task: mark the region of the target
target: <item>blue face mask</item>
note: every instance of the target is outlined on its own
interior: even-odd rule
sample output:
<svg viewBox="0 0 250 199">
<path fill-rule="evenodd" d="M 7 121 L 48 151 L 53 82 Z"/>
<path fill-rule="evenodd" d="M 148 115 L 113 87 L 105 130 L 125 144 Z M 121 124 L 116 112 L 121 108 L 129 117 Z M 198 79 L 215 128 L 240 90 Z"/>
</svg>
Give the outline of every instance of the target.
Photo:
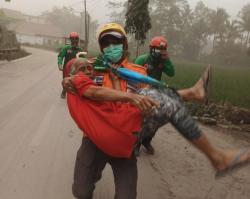
<svg viewBox="0 0 250 199">
<path fill-rule="evenodd" d="M 123 44 L 112 44 L 107 47 L 103 49 L 104 55 L 107 59 L 114 63 L 118 63 L 121 59 L 123 55 Z"/>
</svg>

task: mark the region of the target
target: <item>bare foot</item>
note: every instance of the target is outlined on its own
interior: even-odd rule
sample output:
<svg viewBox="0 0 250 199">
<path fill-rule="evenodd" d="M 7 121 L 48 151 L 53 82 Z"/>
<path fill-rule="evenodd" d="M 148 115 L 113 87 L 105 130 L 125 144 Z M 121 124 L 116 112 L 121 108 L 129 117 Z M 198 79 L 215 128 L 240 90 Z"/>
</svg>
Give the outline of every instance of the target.
<svg viewBox="0 0 250 199">
<path fill-rule="evenodd" d="M 216 160 L 212 160 L 212 163 L 217 171 L 225 171 L 229 169 L 234 169 L 234 167 L 243 163 L 248 162 L 250 163 L 250 148 L 246 148 L 246 149 L 237 150 L 223 151 L 219 152 L 219 153 L 215 159 Z"/>
<path fill-rule="evenodd" d="M 196 101 L 198 102 L 207 104 L 208 102 L 209 89 L 211 77 L 211 67 L 209 64 L 201 77 L 192 88 L 193 92 L 195 96 Z"/>
</svg>

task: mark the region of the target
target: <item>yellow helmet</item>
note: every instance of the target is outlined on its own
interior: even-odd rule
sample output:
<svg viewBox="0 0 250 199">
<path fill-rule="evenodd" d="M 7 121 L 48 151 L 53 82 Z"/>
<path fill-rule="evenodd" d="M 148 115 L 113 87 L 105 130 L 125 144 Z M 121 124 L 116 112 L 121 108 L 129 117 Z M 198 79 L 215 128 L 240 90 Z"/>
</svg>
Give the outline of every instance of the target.
<svg viewBox="0 0 250 199">
<path fill-rule="evenodd" d="M 102 36 L 106 35 L 105 33 L 109 34 L 109 33 L 113 35 L 114 36 L 116 36 L 124 39 L 124 47 L 127 51 L 128 48 L 127 35 L 123 27 L 120 25 L 116 23 L 108 23 L 104 25 L 99 29 L 98 36 L 98 41 L 101 49 L 102 51 L 102 48 L 100 44 L 100 43 Z"/>
</svg>

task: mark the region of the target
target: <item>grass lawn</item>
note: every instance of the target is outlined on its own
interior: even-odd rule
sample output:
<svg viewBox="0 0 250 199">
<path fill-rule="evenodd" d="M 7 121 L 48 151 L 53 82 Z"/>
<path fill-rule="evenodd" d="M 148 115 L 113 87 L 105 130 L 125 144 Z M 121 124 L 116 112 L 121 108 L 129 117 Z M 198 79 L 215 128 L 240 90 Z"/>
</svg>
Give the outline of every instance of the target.
<svg viewBox="0 0 250 199">
<path fill-rule="evenodd" d="M 212 88 L 211 99 L 217 102 L 228 102 L 236 106 L 250 108 L 250 68 L 244 67 L 231 67 L 213 66 L 212 71 Z M 167 81 L 169 85 L 178 88 L 183 88 L 192 86 L 200 76 L 204 70 L 206 65 L 189 63 L 187 62 L 174 62 L 176 71 L 176 75 L 172 78 L 168 78 L 167 76 L 163 76 L 163 80 Z"/>
</svg>

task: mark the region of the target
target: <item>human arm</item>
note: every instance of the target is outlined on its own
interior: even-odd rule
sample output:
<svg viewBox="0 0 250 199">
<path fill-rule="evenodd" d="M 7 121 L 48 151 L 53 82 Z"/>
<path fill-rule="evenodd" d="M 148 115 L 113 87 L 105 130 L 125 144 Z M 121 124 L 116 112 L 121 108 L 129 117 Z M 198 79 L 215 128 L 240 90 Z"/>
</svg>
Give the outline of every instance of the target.
<svg viewBox="0 0 250 199">
<path fill-rule="evenodd" d="M 146 55 L 142 55 L 136 58 L 134 62 L 134 63 L 138 65 L 143 66 L 146 64 L 146 61 L 148 57 L 147 53 Z"/>
<path fill-rule="evenodd" d="M 63 60 L 66 54 L 68 46 L 63 46 L 65 47 L 62 47 L 59 53 L 57 58 L 57 62 L 59 70 L 62 70 Z"/>
<path fill-rule="evenodd" d="M 118 102 L 116 101 L 123 102 L 127 102 L 137 107 L 142 111 L 145 112 L 152 110 L 152 108 L 160 106 L 159 105 L 159 104 L 149 97 L 131 93 L 124 92 L 108 88 L 95 86 L 90 86 L 83 94 L 83 96 L 96 101 L 103 101 Z"/>
<path fill-rule="evenodd" d="M 113 84 L 113 89 L 120 91 L 122 90 L 121 87 L 121 83 L 120 78 L 116 76 L 117 77 L 113 77 L 113 79 L 111 76 L 112 86 Z"/>
<path fill-rule="evenodd" d="M 122 90 L 121 87 L 121 82 L 119 77 L 114 73 L 112 69 L 109 69 L 108 71 L 110 79 L 111 79 L 113 89 L 121 91 Z M 113 68 L 117 68 L 119 66 L 115 64 L 111 67 Z"/>
<path fill-rule="evenodd" d="M 64 79 L 62 83 L 63 87 L 69 92 L 80 95 L 81 97 L 85 97 L 96 101 L 107 101 L 114 102 L 118 101 L 123 102 L 128 102 L 132 104 L 140 109 L 144 112 L 146 112 L 150 111 L 153 107 L 157 107 L 158 103 L 146 96 L 123 92 L 112 89 L 97 86 L 89 79 L 86 76 L 77 74 L 77 75 L 71 77 L 65 78 Z"/>
<path fill-rule="evenodd" d="M 81 52 L 85 51 L 82 49 L 84 48 L 79 47 L 78 46 L 78 51 Z"/>
<path fill-rule="evenodd" d="M 167 58 L 164 62 L 164 67 L 163 72 L 170 77 L 173 77 L 175 74 L 175 70 L 174 66 L 169 58 Z"/>
</svg>

